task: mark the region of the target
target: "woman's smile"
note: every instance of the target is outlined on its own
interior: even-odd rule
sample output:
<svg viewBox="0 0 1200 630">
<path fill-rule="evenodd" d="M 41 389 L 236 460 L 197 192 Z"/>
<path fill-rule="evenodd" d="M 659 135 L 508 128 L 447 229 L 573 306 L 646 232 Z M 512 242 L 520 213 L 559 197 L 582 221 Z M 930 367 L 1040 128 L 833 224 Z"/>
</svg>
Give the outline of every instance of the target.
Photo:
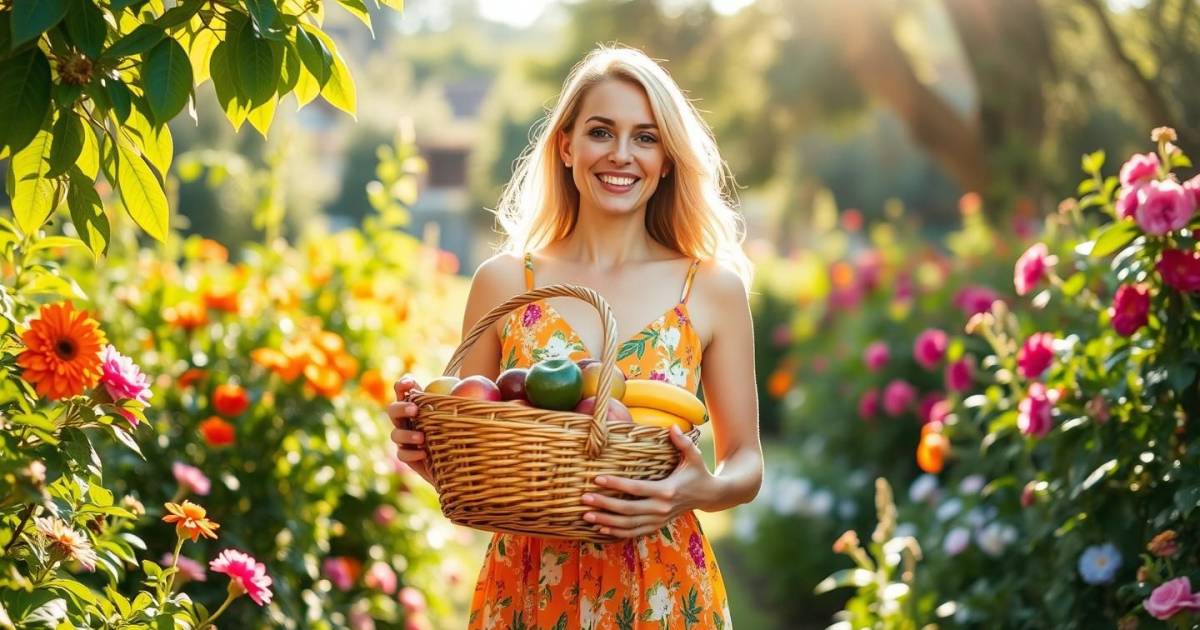
<svg viewBox="0 0 1200 630">
<path fill-rule="evenodd" d="M 601 187 L 606 191 L 618 195 L 625 194 L 632 191 L 641 178 L 631 174 L 623 173 L 604 172 L 596 174 L 596 179 L 601 183 Z"/>
</svg>

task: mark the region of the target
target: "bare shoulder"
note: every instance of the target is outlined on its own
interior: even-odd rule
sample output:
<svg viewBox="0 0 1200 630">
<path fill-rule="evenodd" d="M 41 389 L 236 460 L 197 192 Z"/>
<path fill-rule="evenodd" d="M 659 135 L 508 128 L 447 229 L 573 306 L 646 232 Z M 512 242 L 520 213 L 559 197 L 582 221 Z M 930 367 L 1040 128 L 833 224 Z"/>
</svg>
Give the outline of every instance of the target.
<svg viewBox="0 0 1200 630">
<path fill-rule="evenodd" d="M 734 270 L 713 260 L 706 260 L 699 265 L 693 283 L 692 296 L 689 300 L 690 310 L 704 347 L 707 348 L 717 337 L 721 330 L 726 330 L 731 326 L 746 326 L 749 320 L 748 292 L 742 278 Z"/>
<path fill-rule="evenodd" d="M 523 257 L 517 254 L 507 253 L 498 253 L 480 263 L 472 279 L 470 293 L 467 306 L 467 319 L 472 322 L 479 319 L 495 306 L 524 291 Z"/>
</svg>

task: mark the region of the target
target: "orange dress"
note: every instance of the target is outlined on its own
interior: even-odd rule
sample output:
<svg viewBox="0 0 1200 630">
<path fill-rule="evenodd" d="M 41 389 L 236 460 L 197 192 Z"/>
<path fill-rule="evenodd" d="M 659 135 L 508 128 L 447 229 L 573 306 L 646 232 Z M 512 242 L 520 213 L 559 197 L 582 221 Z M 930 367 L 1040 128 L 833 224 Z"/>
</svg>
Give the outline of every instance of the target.
<svg viewBox="0 0 1200 630">
<path fill-rule="evenodd" d="M 683 630 L 732 628 L 724 584 L 710 545 L 691 511 L 676 518 L 656 533 L 631 540 L 605 544 L 495 533 L 489 545 L 472 601 L 468 630 Z M 629 339 L 619 344 L 617 365 L 628 378 L 649 378 L 670 382 L 695 392 L 699 383 L 702 345 L 687 313 L 687 301 L 698 260 L 689 269 L 678 303 Z M 590 356 L 577 334 L 545 299 L 515 310 L 504 322 L 502 340 L 502 368 L 527 367 L 546 358 L 567 357 L 575 361 Z M 532 256 L 525 254 L 526 289 L 534 288 Z"/>
</svg>

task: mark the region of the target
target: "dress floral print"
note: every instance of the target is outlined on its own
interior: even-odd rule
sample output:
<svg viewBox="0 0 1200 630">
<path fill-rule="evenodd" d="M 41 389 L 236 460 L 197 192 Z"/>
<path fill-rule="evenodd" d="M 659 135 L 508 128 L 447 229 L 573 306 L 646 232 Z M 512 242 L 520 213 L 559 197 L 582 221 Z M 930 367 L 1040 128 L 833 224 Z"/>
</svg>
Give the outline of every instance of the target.
<svg viewBox="0 0 1200 630">
<path fill-rule="evenodd" d="M 476 587 L 469 620 L 469 630 L 688 630 L 732 628 L 724 584 L 711 547 L 694 515 L 689 512 L 675 519 L 655 534 L 609 544 L 569 541 L 510 534 L 493 534 Z M 658 378 L 696 392 L 700 375 L 701 342 L 687 315 L 687 300 L 698 261 L 689 269 L 678 304 L 618 346 L 617 366 L 629 378 Z M 502 328 L 502 368 L 527 367 L 546 358 L 568 358 L 575 361 L 592 355 L 569 325 L 545 300 L 525 305 L 508 316 Z M 525 255 L 526 287 L 534 288 L 532 257 Z"/>
</svg>

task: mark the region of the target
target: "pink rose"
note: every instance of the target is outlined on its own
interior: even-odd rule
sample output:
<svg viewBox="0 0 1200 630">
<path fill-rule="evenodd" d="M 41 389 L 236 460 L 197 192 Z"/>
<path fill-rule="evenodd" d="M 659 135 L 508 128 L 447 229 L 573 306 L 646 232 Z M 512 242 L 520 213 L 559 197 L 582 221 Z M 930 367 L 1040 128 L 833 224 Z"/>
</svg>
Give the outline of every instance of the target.
<svg viewBox="0 0 1200 630">
<path fill-rule="evenodd" d="M 888 347 L 886 343 L 882 341 L 875 341 L 868 345 L 864 352 L 863 359 L 868 369 L 873 372 L 877 372 L 884 367 L 888 363 L 890 356 Z"/>
<path fill-rule="evenodd" d="M 1200 175 L 1196 175 L 1182 184 L 1183 188 L 1187 191 L 1191 193 L 1194 203 L 1200 208 Z"/>
<path fill-rule="evenodd" d="M 1161 165 L 1156 153 L 1147 153 L 1145 154 L 1134 154 L 1122 167 L 1120 171 L 1120 183 L 1125 186 L 1133 186 L 1155 178 Z"/>
<path fill-rule="evenodd" d="M 426 608 L 426 601 L 422 592 L 410 586 L 406 586 L 401 589 L 398 598 L 399 601 L 404 608 L 407 614 L 413 615 L 423 612 Z"/>
<path fill-rule="evenodd" d="M 1192 593 L 1190 581 L 1187 577 L 1180 577 L 1164 583 L 1157 587 L 1143 603 L 1144 607 L 1150 615 L 1160 620 L 1167 620 L 1184 609 L 1200 610 L 1200 593 Z"/>
<path fill-rule="evenodd" d="M 1037 284 L 1045 277 L 1047 270 L 1051 263 L 1047 246 L 1039 242 L 1027 249 L 1016 262 L 1014 276 L 1014 285 L 1018 295 L 1025 295 L 1032 291 Z"/>
<path fill-rule="evenodd" d="M 873 388 L 863 393 L 858 404 L 858 415 L 864 420 L 873 420 L 878 413 L 879 405 L 879 391 Z"/>
<path fill-rule="evenodd" d="M 916 402 L 917 390 L 910 384 L 900 379 L 895 379 L 888 384 L 883 393 L 883 406 L 886 413 L 893 417 L 903 414 Z"/>
<path fill-rule="evenodd" d="M 947 365 L 944 378 L 946 388 L 951 391 L 960 392 L 968 391 L 972 384 L 973 370 L 972 361 L 965 357 Z"/>
<path fill-rule="evenodd" d="M 1156 267 L 1162 277 L 1165 284 L 1180 291 L 1200 291 L 1200 250 L 1185 251 L 1174 249 L 1169 249 L 1164 251 Z"/>
<path fill-rule="evenodd" d="M 1143 184 L 1133 187 L 1121 187 L 1116 203 L 1118 215 L 1121 219 L 1135 218 L 1143 194 L 1142 193 Z"/>
<path fill-rule="evenodd" d="M 915 339 L 913 352 L 915 360 L 926 369 L 933 369 L 943 358 L 947 349 L 948 337 L 944 331 L 937 329 L 926 329 Z"/>
<path fill-rule="evenodd" d="M 1134 285 L 1124 284 L 1117 289 L 1112 307 L 1108 310 L 1113 328 L 1118 334 L 1129 337 L 1148 322 L 1148 314 L 1150 303 L 1150 296 L 1148 288 L 1144 285 Z"/>
<path fill-rule="evenodd" d="M 998 294 L 990 288 L 985 286 L 966 286 L 959 290 L 953 299 L 953 304 L 963 312 L 966 317 L 981 313 L 990 311 L 992 303 L 1000 298 Z"/>
<path fill-rule="evenodd" d="M 1135 215 L 1137 222 L 1145 233 L 1155 235 L 1163 235 L 1187 226 L 1196 209 L 1196 201 L 1191 191 L 1185 190 L 1177 181 L 1151 181 L 1139 195 L 1140 202 Z"/>
<path fill-rule="evenodd" d="M 936 407 L 941 416 L 935 419 L 940 422 L 949 411 L 944 404 L 939 409 L 938 405 L 946 402 L 944 394 L 940 392 L 930 392 L 921 398 L 918 407 L 918 413 L 923 423 L 928 423 L 934 420 L 933 414 Z"/>
<path fill-rule="evenodd" d="M 1023 377 L 1029 379 L 1038 379 L 1052 363 L 1054 358 L 1053 345 L 1054 337 L 1049 333 L 1039 332 L 1032 335 L 1027 339 L 1017 354 L 1018 373 Z"/>
<path fill-rule="evenodd" d="M 1026 397 L 1019 404 L 1018 428 L 1023 434 L 1036 437 L 1041 437 L 1048 433 L 1051 429 L 1053 402 L 1054 393 L 1046 388 L 1044 384 L 1037 382 L 1032 382 L 1029 387 Z"/>
</svg>

